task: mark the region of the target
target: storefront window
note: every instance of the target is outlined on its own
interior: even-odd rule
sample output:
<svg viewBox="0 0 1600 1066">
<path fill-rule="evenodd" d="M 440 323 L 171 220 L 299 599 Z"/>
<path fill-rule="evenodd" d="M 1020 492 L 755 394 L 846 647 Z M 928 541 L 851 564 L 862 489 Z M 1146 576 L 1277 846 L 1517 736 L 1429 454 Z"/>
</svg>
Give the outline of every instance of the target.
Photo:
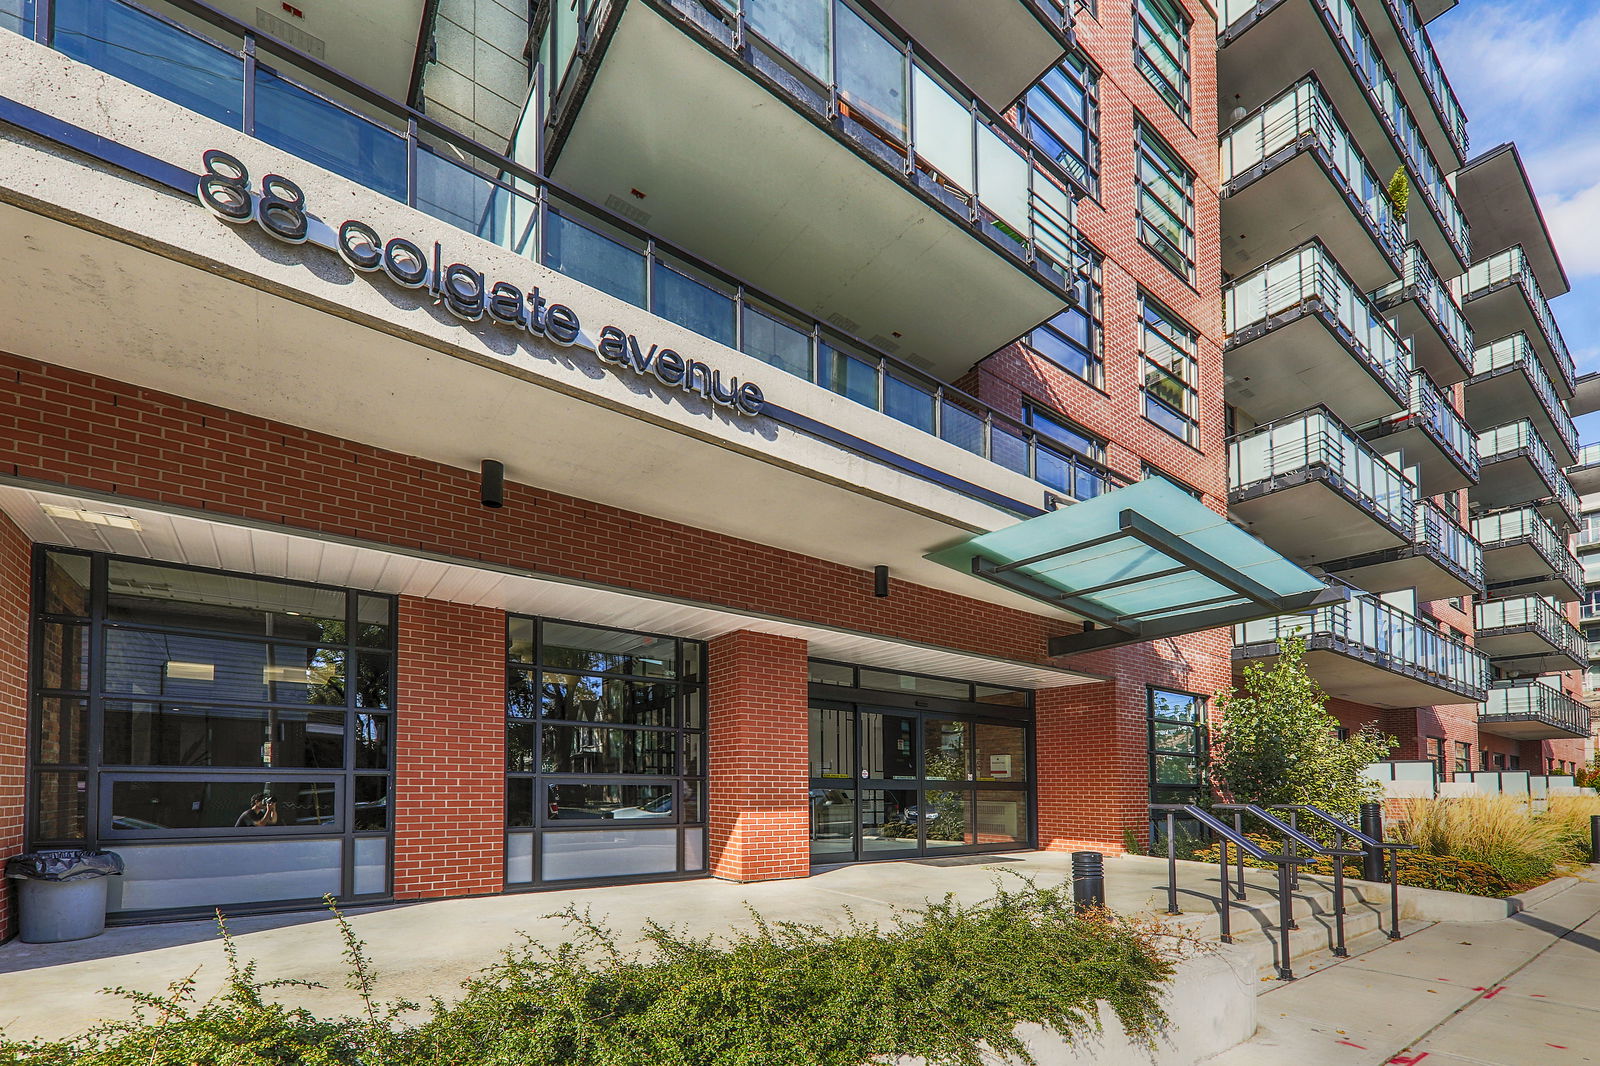
<svg viewBox="0 0 1600 1066">
<path fill-rule="evenodd" d="M 524 617 L 508 618 L 507 882 L 516 886 L 695 874 L 705 870 L 704 644 L 670 637 Z"/>
<path fill-rule="evenodd" d="M 31 845 L 112 846 L 129 862 L 111 904 L 113 912 L 163 911 L 388 893 L 394 608 L 390 597 L 223 572 L 51 549 L 37 556 Z M 271 869 L 253 884 L 243 871 Z M 240 857 L 240 848 L 263 848 L 258 857 Z"/>
</svg>

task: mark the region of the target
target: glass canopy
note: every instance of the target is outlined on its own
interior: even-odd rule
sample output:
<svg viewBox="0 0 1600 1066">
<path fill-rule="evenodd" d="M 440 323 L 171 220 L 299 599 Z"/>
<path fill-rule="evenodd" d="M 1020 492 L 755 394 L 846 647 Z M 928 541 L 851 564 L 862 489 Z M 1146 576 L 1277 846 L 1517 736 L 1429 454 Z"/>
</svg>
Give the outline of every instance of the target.
<svg viewBox="0 0 1600 1066">
<path fill-rule="evenodd" d="M 1342 588 L 1330 587 L 1168 481 L 1152 478 L 935 552 L 926 557 L 1065 610 L 1086 620 L 1084 632 L 1051 639 L 1049 653 L 1056 656 L 1185 634 L 1344 600 L 1349 594 Z"/>
</svg>

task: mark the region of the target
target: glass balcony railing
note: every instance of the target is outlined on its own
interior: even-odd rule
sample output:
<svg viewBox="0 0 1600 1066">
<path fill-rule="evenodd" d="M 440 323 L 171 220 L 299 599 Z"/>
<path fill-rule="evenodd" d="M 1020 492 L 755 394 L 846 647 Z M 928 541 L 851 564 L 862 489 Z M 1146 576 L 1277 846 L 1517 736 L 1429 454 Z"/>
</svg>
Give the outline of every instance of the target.
<svg viewBox="0 0 1600 1066">
<path fill-rule="evenodd" d="M 1507 367 L 1520 366 L 1530 382 L 1541 407 L 1551 421 L 1569 453 L 1578 454 L 1580 446 L 1576 427 L 1557 394 L 1536 352 L 1524 334 L 1518 333 L 1475 350 L 1473 364 L 1474 377 L 1489 374 Z"/>
<path fill-rule="evenodd" d="M 1309 301 L 1318 301 L 1317 311 L 1333 318 L 1361 359 L 1388 387 L 1395 396 L 1404 397 L 1414 364 L 1411 351 L 1384 317 L 1358 289 L 1322 244 L 1314 240 L 1238 279 L 1224 288 L 1224 332 L 1228 337 L 1290 310 L 1306 307 Z"/>
<path fill-rule="evenodd" d="M 1584 467 L 1596 465 L 1600 465 L 1600 443 L 1585 445 L 1579 449 L 1577 461 L 1574 465 L 1578 467 Z"/>
<path fill-rule="evenodd" d="M 1429 501 L 1420 500 L 1416 512 L 1416 545 L 1431 555 L 1441 560 L 1480 591 L 1485 582 L 1483 552 L 1479 542 L 1454 522 L 1438 507 Z"/>
<path fill-rule="evenodd" d="M 1411 375 L 1409 395 L 1409 413 L 1442 451 L 1449 455 L 1455 464 L 1476 479 L 1479 469 L 1478 445 L 1476 436 L 1461 417 L 1448 403 L 1422 370 L 1417 370 Z"/>
<path fill-rule="evenodd" d="M 1473 535 L 1486 550 L 1520 539 L 1528 539 L 1545 562 L 1575 590 L 1582 590 L 1585 583 L 1581 564 L 1567 547 L 1566 541 L 1550 522 L 1531 506 L 1480 515 L 1473 519 Z"/>
<path fill-rule="evenodd" d="M 1396 261 L 1401 257 L 1405 231 L 1387 195 L 1386 186 L 1358 150 L 1352 136 L 1342 124 L 1317 80 L 1309 75 L 1282 94 L 1242 119 L 1222 134 L 1220 144 L 1223 183 L 1227 183 L 1303 137 L 1314 137 L 1348 194 L 1360 203 L 1364 222 Z"/>
<path fill-rule="evenodd" d="M 1280 616 L 1234 626 L 1235 646 L 1268 644 L 1297 635 L 1312 641 L 1323 638 L 1337 644 L 1336 648 L 1390 670 L 1422 679 L 1472 699 L 1482 699 L 1489 673 L 1487 659 L 1464 642 L 1441 633 L 1414 616 L 1373 597 L 1361 595 L 1345 603 L 1321 607 L 1308 614 Z"/>
<path fill-rule="evenodd" d="M 1483 601 L 1476 604 L 1476 628 L 1481 640 L 1485 631 L 1509 628 L 1532 628 L 1553 647 L 1563 650 L 1575 659 L 1586 660 L 1585 643 L 1579 630 L 1565 619 L 1557 608 L 1543 598 L 1530 596 Z"/>
<path fill-rule="evenodd" d="M 1411 243 L 1405 248 L 1402 276 L 1399 280 L 1373 293 L 1373 298 L 1387 307 L 1390 300 L 1409 290 L 1420 307 L 1447 341 L 1459 364 L 1470 371 L 1474 343 L 1472 329 L 1451 288 L 1439 279 L 1426 256 L 1418 245 Z"/>
<path fill-rule="evenodd" d="M 1568 393 L 1575 389 L 1576 376 L 1574 363 L 1558 325 L 1521 246 L 1515 245 L 1472 265 L 1470 269 L 1452 283 L 1458 298 L 1464 304 L 1487 289 L 1513 279 L 1521 286 L 1531 307 L 1544 339 L 1552 352 L 1564 378 Z"/>
<path fill-rule="evenodd" d="M 1423 83 L 1427 88 L 1439 118 L 1459 154 L 1465 159 L 1469 148 L 1466 116 L 1446 76 L 1413 0 L 1384 0 L 1400 32 L 1400 37 L 1412 59 Z"/>
<path fill-rule="evenodd" d="M 1481 465 L 1506 457 L 1520 451 L 1524 452 L 1562 508 L 1576 524 L 1579 514 L 1579 500 L 1542 438 L 1528 419 L 1522 419 L 1498 427 L 1478 435 L 1478 448 Z"/>
<path fill-rule="evenodd" d="M 1478 717 L 1481 724 L 1491 725 L 1496 719 L 1535 720 L 1578 736 L 1588 736 L 1590 729 L 1590 710 L 1587 706 L 1539 679 L 1531 678 L 1493 682 L 1483 703 L 1479 706 Z"/>
<path fill-rule="evenodd" d="M 743 284 L 740 280 L 667 245 L 627 220 L 588 203 L 536 172 L 350 80 L 217 11 L 206 9 L 215 39 L 179 26 L 128 0 L 46 0 L 51 6 L 52 46 L 84 63 L 287 151 L 490 242 L 875 410 L 1017 473 L 1027 474 L 1063 496 L 1083 499 L 1122 481 L 1107 469 L 971 396 Z M 290 78 L 291 62 L 307 81 L 334 85 L 369 109 L 361 114 Z M 270 65 L 281 52 L 282 68 Z"/>
<path fill-rule="evenodd" d="M 1326 469 L 1341 490 L 1392 528 L 1409 536 L 1415 525 L 1416 490 L 1411 481 L 1326 409 L 1319 407 L 1256 428 L 1232 438 L 1229 445 L 1230 487 L 1234 491 L 1284 475 L 1314 467 Z"/>
</svg>

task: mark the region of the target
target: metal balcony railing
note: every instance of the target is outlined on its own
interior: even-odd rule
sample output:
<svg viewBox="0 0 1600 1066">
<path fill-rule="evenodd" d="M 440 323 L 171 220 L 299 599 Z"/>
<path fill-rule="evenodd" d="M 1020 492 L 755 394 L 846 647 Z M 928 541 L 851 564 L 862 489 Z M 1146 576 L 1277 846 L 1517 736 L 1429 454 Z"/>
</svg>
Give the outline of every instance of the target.
<svg viewBox="0 0 1600 1066">
<path fill-rule="evenodd" d="M 1400 36 L 1429 94 L 1435 110 L 1458 153 L 1465 159 L 1470 145 L 1466 116 L 1450 84 L 1413 0 L 1384 0 L 1400 32 Z"/>
<path fill-rule="evenodd" d="M 676 249 L 621 216 L 591 203 L 538 172 L 352 80 L 283 42 L 195 0 L 169 0 L 214 29 L 208 38 L 129 0 L 38 0 L 29 17 L 8 24 L 86 64 L 287 151 L 463 230 L 876 410 L 1076 499 L 1094 495 L 1126 480 L 964 392 L 755 289 L 734 275 Z M 331 85 L 364 107 L 361 112 L 331 100 L 308 83 Z"/>
<path fill-rule="evenodd" d="M 1451 288 L 1439 279 L 1425 253 L 1413 242 L 1405 247 L 1402 276 L 1399 280 L 1374 292 L 1372 298 L 1382 306 L 1388 307 L 1403 293 L 1409 290 L 1420 307 L 1447 341 L 1458 363 L 1470 373 L 1474 346 L 1473 331 Z"/>
<path fill-rule="evenodd" d="M 1517 333 L 1477 349 L 1473 358 L 1473 374 L 1475 378 L 1507 367 L 1520 366 L 1528 378 L 1541 407 L 1552 422 L 1569 453 L 1578 454 L 1580 448 L 1577 429 L 1555 390 L 1543 365 L 1532 345 L 1524 334 Z"/>
<path fill-rule="evenodd" d="M 1481 590 L 1485 583 L 1483 550 L 1479 542 L 1448 517 L 1442 509 L 1428 500 L 1419 500 L 1417 505 L 1415 534 L 1417 547 L 1440 560 L 1475 588 Z"/>
<path fill-rule="evenodd" d="M 1241 119 L 1221 135 L 1222 182 L 1227 183 L 1303 138 L 1312 138 L 1323 151 L 1339 182 L 1360 205 L 1364 221 L 1392 257 L 1399 261 L 1404 243 L 1404 223 L 1395 213 L 1384 183 L 1360 152 L 1314 76 L 1307 76 L 1271 101 Z"/>
<path fill-rule="evenodd" d="M 1553 647 L 1560 649 L 1580 661 L 1586 658 L 1585 643 L 1579 630 L 1564 618 L 1559 610 L 1541 597 L 1525 596 L 1506 599 L 1480 601 L 1475 607 L 1476 627 L 1480 640 L 1486 630 L 1527 627 L 1535 631 Z"/>
<path fill-rule="evenodd" d="M 1438 447 L 1452 457 L 1457 466 L 1466 471 L 1475 481 L 1478 476 L 1479 462 L 1477 437 L 1421 369 L 1412 372 L 1409 393 L 1409 412 Z"/>
<path fill-rule="evenodd" d="M 1529 420 L 1521 419 L 1478 434 L 1478 448 L 1481 465 L 1486 465 L 1524 450 L 1552 494 L 1575 523 L 1579 521 L 1579 499 L 1547 446 Z"/>
<path fill-rule="evenodd" d="M 1318 407 L 1264 425 L 1233 437 L 1229 443 L 1230 488 L 1234 492 L 1287 475 L 1319 467 L 1327 471 L 1336 487 L 1393 529 L 1410 537 L 1415 528 L 1416 489 L 1409 479 L 1325 408 Z"/>
<path fill-rule="evenodd" d="M 1492 724 L 1498 720 L 1524 720 L 1529 719 L 1582 736 L 1589 735 L 1590 712 L 1586 705 L 1535 678 L 1494 681 L 1478 711 L 1479 723 Z"/>
<path fill-rule="evenodd" d="M 1239 278 L 1224 288 L 1224 333 L 1230 338 L 1273 317 L 1315 302 L 1317 311 L 1332 318 L 1358 356 L 1397 398 L 1406 396 L 1414 365 L 1413 354 L 1391 325 L 1350 280 L 1321 242 L 1314 240 Z"/>
<path fill-rule="evenodd" d="M 1427 681 L 1477 701 L 1483 699 L 1489 675 L 1488 659 L 1461 640 L 1444 635 L 1412 615 L 1365 594 L 1343 603 L 1322 607 L 1306 615 L 1284 615 L 1234 626 L 1234 645 L 1251 646 L 1275 643 L 1286 637 L 1298 635 L 1314 643 L 1332 642 L 1331 649 L 1355 655 L 1383 668 Z"/>
<path fill-rule="evenodd" d="M 1580 592 L 1584 586 L 1582 566 L 1566 545 L 1565 540 L 1550 522 L 1530 506 L 1481 515 L 1473 519 L 1473 535 L 1486 551 L 1518 540 L 1527 539 L 1555 574 L 1562 576 L 1569 586 Z"/>
<path fill-rule="evenodd" d="M 1452 282 L 1455 293 L 1463 305 L 1486 290 L 1512 279 L 1521 286 L 1533 311 L 1544 340 L 1554 354 L 1569 393 L 1576 388 L 1575 364 L 1557 323 L 1522 247 L 1515 245 L 1472 265 L 1467 272 Z"/>
</svg>

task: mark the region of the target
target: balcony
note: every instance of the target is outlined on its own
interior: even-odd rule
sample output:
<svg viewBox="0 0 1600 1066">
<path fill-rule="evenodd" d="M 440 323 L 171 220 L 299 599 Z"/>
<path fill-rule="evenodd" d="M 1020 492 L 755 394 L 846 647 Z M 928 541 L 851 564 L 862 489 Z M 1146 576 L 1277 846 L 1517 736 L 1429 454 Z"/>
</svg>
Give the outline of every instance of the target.
<svg viewBox="0 0 1600 1066">
<path fill-rule="evenodd" d="M 1485 700 L 1478 707 L 1479 732 L 1520 740 L 1586 739 L 1590 736 L 1590 708 L 1539 678 L 1494 681 Z"/>
<path fill-rule="evenodd" d="M 1360 151 L 1316 77 L 1308 76 L 1232 125 L 1220 137 L 1223 190 L 1222 250 L 1224 271 L 1237 277 L 1277 258 L 1288 249 L 1317 238 L 1363 293 L 1392 282 L 1401 272 L 1404 238 L 1403 221 L 1395 215 L 1382 180 Z"/>
<path fill-rule="evenodd" d="M 545 154 L 551 176 L 591 202 L 608 204 L 667 240 L 714 260 L 752 284 L 948 380 L 1069 304 L 1076 245 L 1071 177 L 917 46 L 853 5 L 743 1 L 727 7 L 690 0 L 614 0 L 597 8 L 577 37 L 586 43 L 549 87 L 554 103 Z"/>
<path fill-rule="evenodd" d="M 1303 564 L 1350 558 L 1411 545 L 1415 539 L 1416 491 L 1412 483 L 1326 408 L 1317 407 L 1237 435 L 1230 442 L 1230 515 L 1284 556 Z"/>
<path fill-rule="evenodd" d="M 1587 662 L 1586 645 L 1578 629 L 1566 620 L 1552 604 L 1539 597 L 1523 596 L 1514 598 L 1482 601 L 1476 605 L 1476 646 L 1507 676 L 1528 676 L 1582 668 Z"/>
<path fill-rule="evenodd" d="M 1469 146 L 1466 116 L 1439 60 L 1414 0 L 1358 0 L 1358 6 L 1375 43 L 1385 56 L 1391 57 L 1390 68 L 1435 156 L 1446 163 L 1447 169 L 1457 169 L 1466 159 Z"/>
<path fill-rule="evenodd" d="M 1388 454 L 1397 449 L 1402 453 L 1404 467 L 1417 467 L 1419 488 L 1424 496 L 1432 496 L 1474 485 L 1480 476 L 1476 437 L 1422 370 L 1411 374 L 1408 405 L 1405 412 L 1362 430 L 1362 437 Z"/>
<path fill-rule="evenodd" d="M 1419 245 L 1411 244 L 1405 248 L 1402 276 L 1399 280 L 1372 293 L 1374 301 L 1382 311 L 1393 316 L 1400 334 L 1408 339 L 1417 362 L 1439 386 L 1449 387 L 1471 375 L 1474 345 L 1472 329 L 1449 287 L 1440 280 Z"/>
<path fill-rule="evenodd" d="M 1306 397 L 1324 397 L 1335 414 L 1355 425 L 1386 416 L 1404 405 L 1411 363 L 1410 352 L 1386 321 L 1361 294 L 1322 244 L 1314 240 L 1224 287 L 1225 362 L 1228 400 L 1258 421 L 1269 421 L 1304 408 Z"/>
<path fill-rule="evenodd" d="M 1071 0 L 876 0 L 879 9 L 995 110 L 1004 110 L 1064 56 L 1071 43 Z M 716 0 L 725 7 L 734 7 L 733 0 Z"/>
<path fill-rule="evenodd" d="M 1221 6 L 1218 65 L 1219 100 L 1250 107 L 1272 97 L 1280 87 L 1312 70 L 1352 135 L 1378 172 L 1387 177 L 1399 164 L 1406 167 L 1414 194 L 1408 221 L 1414 237 L 1446 274 L 1465 269 L 1469 261 L 1468 225 L 1453 190 L 1353 0 L 1226 0 Z M 1453 148 L 1445 157 L 1453 169 L 1457 161 Z"/>
<path fill-rule="evenodd" d="M 1496 510 L 1531 502 L 1539 512 L 1559 529 L 1575 531 L 1578 525 L 1579 501 L 1549 449 L 1530 421 L 1524 419 L 1506 424 L 1478 435 L 1480 479 L 1471 496 L 1473 505 L 1483 510 Z"/>
<path fill-rule="evenodd" d="M 1508 594 L 1551 596 L 1564 601 L 1581 600 L 1584 589 L 1584 577 L 1581 564 L 1568 548 L 1565 539 L 1548 520 L 1530 506 L 1481 515 L 1473 519 L 1473 534 L 1482 546 L 1485 563 L 1485 577 L 1490 590 Z"/>
<path fill-rule="evenodd" d="M 1550 380 L 1562 399 L 1572 398 L 1575 390 L 1576 376 L 1574 363 L 1537 279 L 1521 246 L 1513 246 L 1474 264 L 1469 271 L 1452 283 L 1458 298 L 1478 337 L 1501 338 L 1521 332 L 1529 340 L 1544 366 Z"/>
<path fill-rule="evenodd" d="M 1508 419 L 1523 418 L 1532 421 L 1560 465 L 1568 465 L 1578 461 L 1578 432 L 1526 334 L 1518 333 L 1478 349 L 1474 356 L 1474 373 L 1465 388 L 1465 407 L 1469 419 L 1479 424 L 1492 424 Z"/>
<path fill-rule="evenodd" d="M 1485 587 L 1484 556 L 1478 542 L 1447 517 L 1443 511 L 1429 501 L 1423 500 L 1417 503 L 1413 542 L 1408 546 L 1350 559 L 1325 562 L 1324 569 L 1345 581 L 1370 591 L 1380 592 L 1415 587 L 1418 602 L 1428 602 L 1463 596 L 1481 596 Z"/>
<path fill-rule="evenodd" d="M 1484 700 L 1488 681 L 1488 660 L 1464 642 L 1444 635 L 1413 616 L 1372 597 L 1358 596 L 1347 603 L 1319 608 L 1308 615 L 1290 615 L 1234 626 L 1234 661 L 1275 660 L 1281 638 L 1298 635 L 1307 640 L 1307 667 L 1329 696 L 1386 708 L 1413 707 Z"/>
<path fill-rule="evenodd" d="M 1600 444 L 1591 444 L 1581 448 L 1574 464 L 1567 469 L 1567 477 L 1572 487 L 1580 496 L 1600 492 Z"/>
</svg>

